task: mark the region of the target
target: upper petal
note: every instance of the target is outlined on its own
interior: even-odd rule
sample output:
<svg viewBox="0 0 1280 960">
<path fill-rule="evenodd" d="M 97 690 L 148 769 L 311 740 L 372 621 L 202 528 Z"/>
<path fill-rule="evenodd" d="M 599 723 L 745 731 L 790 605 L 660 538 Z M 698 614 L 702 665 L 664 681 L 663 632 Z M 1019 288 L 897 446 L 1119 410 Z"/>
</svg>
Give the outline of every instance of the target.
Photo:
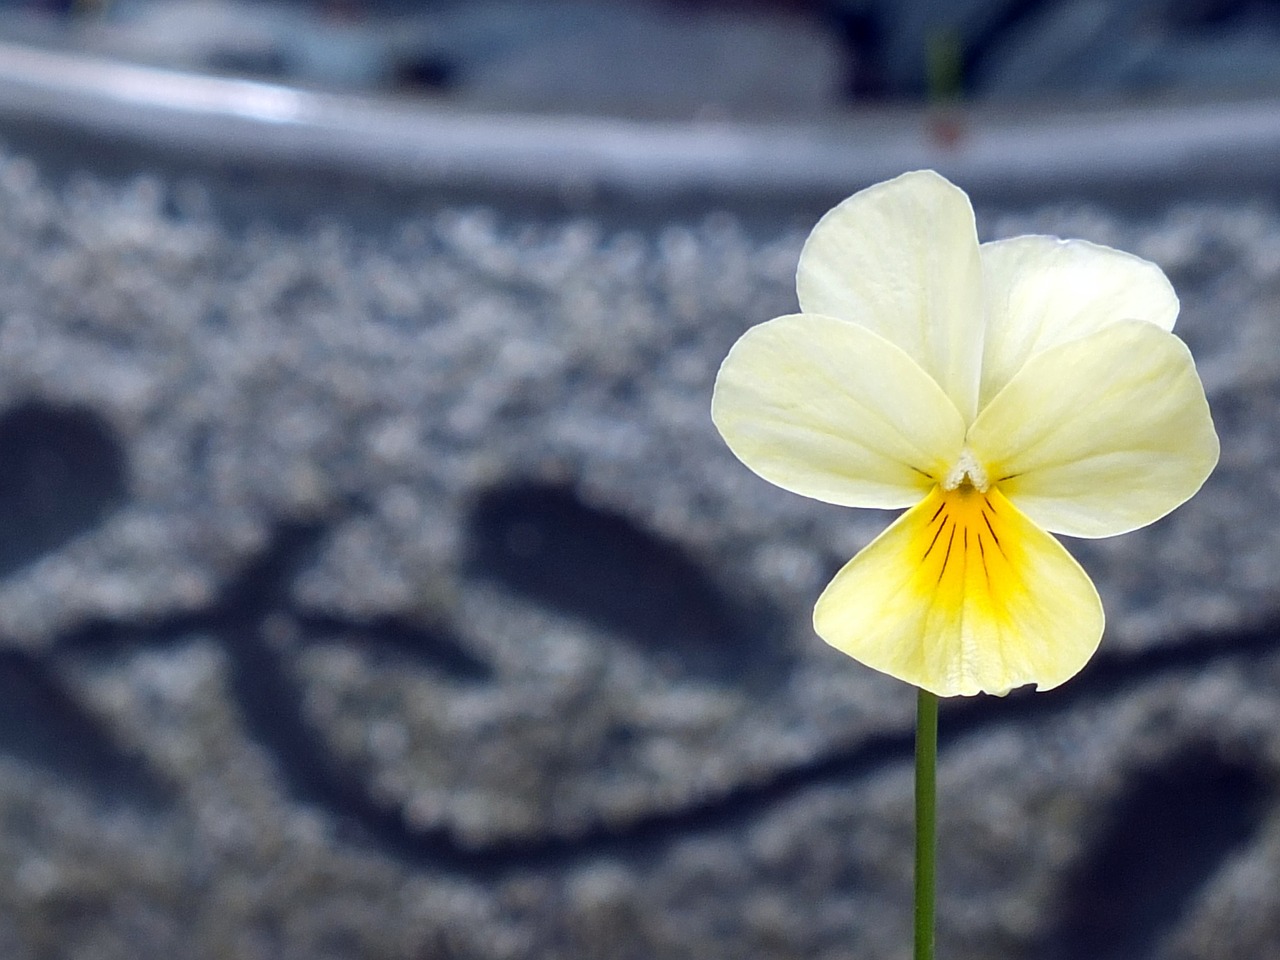
<svg viewBox="0 0 1280 960">
<path fill-rule="evenodd" d="M 1097 648 L 1103 629 L 1103 608 L 1092 583 L 1076 562 L 1054 538 L 1035 526 L 994 489 L 984 493 L 963 486 L 953 491 L 934 490 L 920 505 L 908 511 L 842 569 L 819 598 L 814 613 L 814 628 L 827 642 L 870 667 L 943 696 L 1004 693 L 1016 686 L 1034 682 L 1040 690 L 1057 686 L 1078 672 Z"/>
<path fill-rule="evenodd" d="M 1144 320 L 1171 331 L 1180 306 L 1170 282 L 1156 265 L 1131 254 L 1080 240 L 1062 240 L 1046 236 L 1022 236 L 981 245 L 980 251 L 984 280 L 986 324 L 979 407 L 985 406 L 1033 355 L 1057 344 L 1087 335 L 1120 320 Z"/>
<path fill-rule="evenodd" d="M 802 311 L 844 318 L 867 327 L 904 350 L 939 383 L 968 422 L 976 411 L 983 337 L 982 276 L 973 211 L 965 193 L 932 171 L 918 171 L 866 188 L 832 209 L 815 226 L 800 255 L 796 287 Z"/>
<path fill-rule="evenodd" d="M 749 329 L 731 349 L 718 374 L 712 404 L 712 419 L 735 455 L 760 476 L 788 490 L 828 502 L 850 506 L 892 508 L 916 503 L 954 461 L 963 443 L 964 423 L 943 390 L 902 350 L 862 326 L 831 317 L 805 314 L 781 317 Z"/>
<path fill-rule="evenodd" d="M 1001 491 L 1034 521 L 1049 530 L 1077 537 L 1103 537 L 1119 534 L 1152 523 L 1188 499 L 1199 489 L 1217 462 L 1219 446 L 1205 395 L 1189 351 L 1177 337 L 1145 321 L 1122 321 L 1083 338 L 1053 347 L 1032 357 L 977 418 L 967 441 Z"/>
</svg>

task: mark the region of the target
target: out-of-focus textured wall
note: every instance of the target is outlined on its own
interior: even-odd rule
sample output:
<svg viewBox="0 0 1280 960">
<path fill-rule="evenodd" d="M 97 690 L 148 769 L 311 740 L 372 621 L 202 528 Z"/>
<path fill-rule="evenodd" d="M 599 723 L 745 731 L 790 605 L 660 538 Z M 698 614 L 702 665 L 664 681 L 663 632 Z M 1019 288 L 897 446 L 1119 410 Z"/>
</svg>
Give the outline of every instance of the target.
<svg viewBox="0 0 1280 960">
<path fill-rule="evenodd" d="M 720 444 L 707 414 L 716 364 L 746 326 L 794 308 L 792 273 L 812 210 L 761 212 L 747 196 L 673 211 L 435 198 L 357 178 L 310 180 L 305 172 L 169 167 L 93 174 L 67 148 L 31 143 L 0 158 L 0 949 L 16 958 L 871 958 L 902 957 L 909 933 L 912 691 L 844 660 L 811 635 L 808 609 L 827 577 L 889 519 L 791 497 L 752 476 Z M 1089 200 L 980 205 L 983 237 L 1045 231 L 1117 245 L 1163 264 L 1184 300 L 1179 330 L 1198 356 L 1223 439 L 1223 462 L 1200 497 L 1158 525 L 1118 540 L 1073 544 L 1107 601 L 1109 631 L 1098 658 L 1063 690 L 947 704 L 943 712 L 940 943 L 953 958 L 1261 957 L 1280 948 L 1274 789 L 1280 769 L 1280 658 L 1275 651 L 1277 319 L 1280 213 L 1266 202 L 1151 195 L 1126 208 Z"/>
</svg>

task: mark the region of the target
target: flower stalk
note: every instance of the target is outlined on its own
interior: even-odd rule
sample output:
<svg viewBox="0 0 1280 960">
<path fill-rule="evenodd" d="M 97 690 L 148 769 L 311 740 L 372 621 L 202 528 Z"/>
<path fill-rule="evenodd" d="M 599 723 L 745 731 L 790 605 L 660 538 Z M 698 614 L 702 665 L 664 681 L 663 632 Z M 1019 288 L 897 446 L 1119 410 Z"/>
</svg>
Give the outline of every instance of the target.
<svg viewBox="0 0 1280 960">
<path fill-rule="evenodd" d="M 915 773 L 915 829 L 914 960 L 934 960 L 936 884 L 936 773 L 938 696 L 919 688 L 917 702 Z"/>
</svg>

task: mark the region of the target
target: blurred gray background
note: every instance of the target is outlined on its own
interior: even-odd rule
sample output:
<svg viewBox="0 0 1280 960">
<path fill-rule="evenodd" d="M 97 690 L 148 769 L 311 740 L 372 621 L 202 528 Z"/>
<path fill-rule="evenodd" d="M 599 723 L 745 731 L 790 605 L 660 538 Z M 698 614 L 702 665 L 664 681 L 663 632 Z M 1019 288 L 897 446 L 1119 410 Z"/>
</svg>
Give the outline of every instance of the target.
<svg viewBox="0 0 1280 960">
<path fill-rule="evenodd" d="M 828 577 L 892 518 L 805 501 L 757 480 L 721 444 L 707 413 L 716 366 L 746 327 L 795 308 L 793 271 L 806 231 L 828 206 L 873 181 L 931 165 L 972 193 L 983 239 L 1040 231 L 1112 244 L 1160 263 L 1183 299 L 1178 331 L 1196 354 L 1223 442 L 1222 464 L 1197 499 L 1156 525 L 1119 539 L 1068 544 L 1100 585 L 1109 617 L 1102 650 L 1081 675 L 1056 692 L 947 702 L 942 709 L 939 955 L 958 960 L 1194 960 L 1280 957 L 1280 728 L 1278 403 L 1280 399 L 1280 4 L 1229 0 L 663 3 L 628 0 L 327 3 L 85 2 L 0 5 L 0 952 L 24 958 L 896 960 L 910 956 L 912 690 L 843 659 L 812 635 L 809 610 Z"/>
</svg>

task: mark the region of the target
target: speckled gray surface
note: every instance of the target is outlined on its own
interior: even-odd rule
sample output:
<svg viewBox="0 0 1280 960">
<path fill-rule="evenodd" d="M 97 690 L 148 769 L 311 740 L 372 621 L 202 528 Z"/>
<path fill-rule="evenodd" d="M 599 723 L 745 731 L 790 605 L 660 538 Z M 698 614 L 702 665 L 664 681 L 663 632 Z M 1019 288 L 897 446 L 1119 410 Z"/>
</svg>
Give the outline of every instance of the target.
<svg viewBox="0 0 1280 960">
<path fill-rule="evenodd" d="M 574 214 L 422 200 L 395 205 L 369 191 L 316 192 L 298 223 L 243 217 L 244 184 L 205 173 L 70 176 L 12 149 L 0 159 L 0 461 L 0 768 L 0 945 L 13 958 L 904 958 L 909 934 L 911 690 L 846 662 L 811 635 L 808 610 L 827 577 L 889 519 L 805 501 L 755 479 L 720 444 L 707 414 L 714 369 L 744 327 L 793 308 L 800 221 L 724 204 L 666 219 L 592 208 Z M 1272 643 L 1279 534 L 1275 409 L 1280 383 L 1280 212 L 1264 200 L 1149 202 L 1141 217 L 1089 202 L 978 209 L 985 237 L 1044 231 L 1117 245 L 1163 264 L 1184 301 L 1179 330 L 1197 355 L 1223 439 L 1223 462 L 1198 499 L 1153 527 L 1120 539 L 1072 545 L 1103 591 L 1110 621 L 1102 653 L 1062 691 L 947 704 L 943 711 L 940 951 L 950 958 L 1264 957 L 1280 951 L 1280 838 L 1274 794 L 1280 775 L 1280 656 Z"/>
</svg>

